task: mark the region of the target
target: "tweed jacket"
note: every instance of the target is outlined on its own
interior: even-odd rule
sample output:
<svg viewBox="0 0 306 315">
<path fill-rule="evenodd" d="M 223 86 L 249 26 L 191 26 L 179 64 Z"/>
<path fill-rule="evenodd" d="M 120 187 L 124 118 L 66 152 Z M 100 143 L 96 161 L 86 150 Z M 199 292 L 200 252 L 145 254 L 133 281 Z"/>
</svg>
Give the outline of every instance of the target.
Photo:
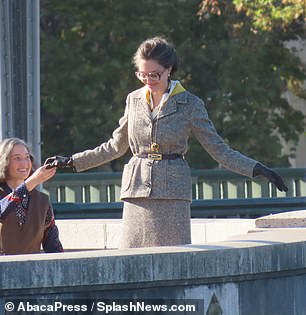
<svg viewBox="0 0 306 315">
<path fill-rule="evenodd" d="M 74 154 L 72 158 L 77 172 L 92 168 L 108 162 L 121 156 L 130 148 L 134 155 L 124 167 L 122 179 L 121 194 L 121 199 L 131 198 L 178 199 L 191 201 L 191 179 L 189 166 L 184 159 L 154 161 L 149 159 L 136 157 L 137 154 L 151 153 L 149 144 L 153 141 L 159 144 L 159 153 L 166 154 L 185 154 L 188 148 L 188 140 L 192 132 L 204 149 L 217 161 L 225 167 L 233 171 L 252 178 L 253 169 L 257 161 L 247 157 L 229 147 L 217 133 L 213 124 L 209 118 L 203 101 L 196 96 L 187 91 L 182 92 L 171 97 L 167 101 L 162 107 L 158 116 L 154 120 L 145 96 L 145 86 L 131 93 L 127 96 L 124 116 L 119 121 L 119 126 L 113 133 L 112 138 L 94 149 Z"/>
</svg>

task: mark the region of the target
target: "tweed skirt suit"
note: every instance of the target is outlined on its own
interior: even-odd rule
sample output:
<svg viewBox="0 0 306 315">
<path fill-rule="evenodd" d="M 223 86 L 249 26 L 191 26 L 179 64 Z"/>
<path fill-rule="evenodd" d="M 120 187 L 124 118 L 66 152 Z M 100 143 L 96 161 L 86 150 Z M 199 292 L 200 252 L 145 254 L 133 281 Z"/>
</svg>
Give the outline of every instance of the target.
<svg viewBox="0 0 306 315">
<path fill-rule="evenodd" d="M 209 118 L 202 100 L 187 91 L 186 92 L 178 82 L 177 86 L 180 92 L 171 96 L 162 107 L 157 117 L 153 117 L 146 98 L 146 87 L 134 91 L 127 96 L 124 115 L 119 121 L 119 126 L 113 133 L 112 138 L 94 149 L 77 153 L 72 156 L 74 166 L 78 172 L 106 163 L 123 155 L 130 148 L 133 154 L 129 162 L 124 166 L 121 190 L 121 197 L 124 202 L 122 238 L 120 248 L 174 245 L 187 244 L 191 242 L 190 223 L 190 206 L 192 195 L 190 168 L 184 158 L 153 160 L 137 156 L 150 153 L 150 144 L 154 139 L 159 145 L 159 154 L 179 154 L 183 155 L 187 152 L 189 136 L 193 133 L 204 149 L 218 162 L 228 169 L 252 178 L 253 169 L 257 161 L 253 160 L 230 148 L 217 133 L 213 124 Z"/>
</svg>

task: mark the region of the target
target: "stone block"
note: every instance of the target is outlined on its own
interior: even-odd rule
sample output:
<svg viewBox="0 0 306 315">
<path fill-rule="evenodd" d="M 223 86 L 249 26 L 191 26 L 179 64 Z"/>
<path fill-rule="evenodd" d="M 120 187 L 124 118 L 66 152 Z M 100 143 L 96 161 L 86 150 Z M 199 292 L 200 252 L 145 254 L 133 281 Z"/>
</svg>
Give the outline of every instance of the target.
<svg viewBox="0 0 306 315">
<path fill-rule="evenodd" d="M 261 217 L 255 220 L 256 229 L 257 228 L 289 228 L 306 227 L 306 210 L 301 210 L 297 211 L 285 212 Z"/>
</svg>

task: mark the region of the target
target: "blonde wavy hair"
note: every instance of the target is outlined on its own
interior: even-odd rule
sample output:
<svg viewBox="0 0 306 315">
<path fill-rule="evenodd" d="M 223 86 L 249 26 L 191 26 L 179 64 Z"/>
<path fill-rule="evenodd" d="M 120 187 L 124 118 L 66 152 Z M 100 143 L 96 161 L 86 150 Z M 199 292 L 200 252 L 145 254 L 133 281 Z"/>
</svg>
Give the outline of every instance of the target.
<svg viewBox="0 0 306 315">
<path fill-rule="evenodd" d="M 32 163 L 32 169 L 30 173 L 30 176 L 36 170 L 37 166 L 33 155 L 28 144 L 21 139 L 14 137 L 12 138 L 7 138 L 0 142 L 0 183 L 2 183 L 6 182 L 8 168 L 10 155 L 12 150 L 15 145 L 23 145 L 27 150 L 29 152 Z"/>
</svg>

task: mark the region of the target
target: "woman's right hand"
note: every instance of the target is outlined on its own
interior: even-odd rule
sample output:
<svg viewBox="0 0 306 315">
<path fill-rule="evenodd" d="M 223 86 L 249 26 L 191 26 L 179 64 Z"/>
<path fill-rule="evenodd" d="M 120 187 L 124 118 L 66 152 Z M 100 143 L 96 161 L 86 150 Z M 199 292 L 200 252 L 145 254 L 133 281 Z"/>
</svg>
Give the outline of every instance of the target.
<svg viewBox="0 0 306 315">
<path fill-rule="evenodd" d="M 36 186 L 48 180 L 54 176 L 56 172 L 56 168 L 48 168 L 47 165 L 42 165 L 44 166 L 39 167 L 34 173 L 25 180 L 25 184 L 27 188 L 28 191 L 32 191 Z"/>
<path fill-rule="evenodd" d="M 44 165 L 48 165 L 48 168 L 52 168 L 54 167 L 62 169 L 65 168 L 73 168 L 73 162 L 72 157 L 58 156 L 55 156 L 47 158 L 44 164 Z"/>
</svg>

